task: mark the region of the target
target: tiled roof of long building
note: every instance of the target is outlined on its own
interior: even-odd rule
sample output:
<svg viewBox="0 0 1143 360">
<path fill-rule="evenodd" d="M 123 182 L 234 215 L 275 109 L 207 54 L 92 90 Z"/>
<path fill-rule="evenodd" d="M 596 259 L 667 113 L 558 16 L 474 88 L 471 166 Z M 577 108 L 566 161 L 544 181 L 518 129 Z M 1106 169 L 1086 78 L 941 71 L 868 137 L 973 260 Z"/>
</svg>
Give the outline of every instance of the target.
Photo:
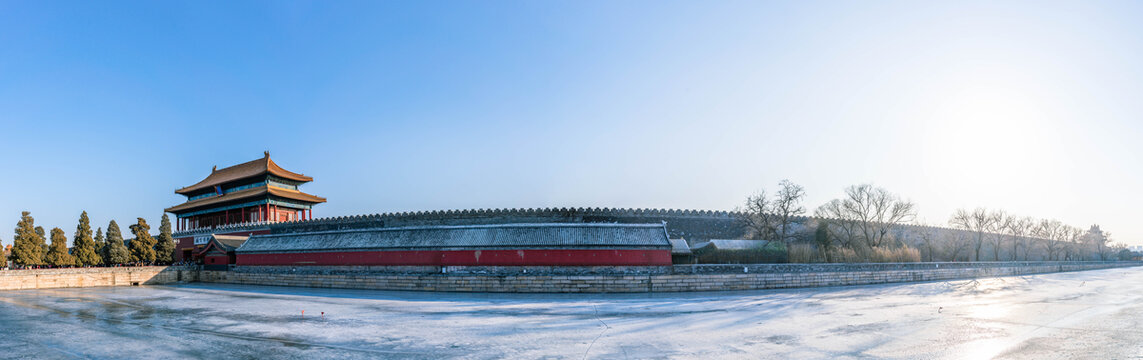
<svg viewBox="0 0 1143 360">
<path fill-rule="evenodd" d="M 255 235 L 235 251 L 241 253 L 374 250 L 463 249 L 597 248 L 613 248 L 670 249 L 666 228 L 660 224 L 545 223 L 541 224 L 513 224 L 379 228 L 325 231 L 262 235 Z"/>
</svg>

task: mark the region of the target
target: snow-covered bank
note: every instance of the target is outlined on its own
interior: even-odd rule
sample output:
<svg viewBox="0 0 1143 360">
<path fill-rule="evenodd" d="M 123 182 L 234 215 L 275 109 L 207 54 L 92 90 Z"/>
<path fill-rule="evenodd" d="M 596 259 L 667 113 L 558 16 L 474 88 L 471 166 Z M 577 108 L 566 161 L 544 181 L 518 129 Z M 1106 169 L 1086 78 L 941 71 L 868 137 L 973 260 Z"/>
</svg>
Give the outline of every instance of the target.
<svg viewBox="0 0 1143 360">
<path fill-rule="evenodd" d="M 567 267 L 559 266 L 499 267 L 447 266 L 426 272 L 424 268 L 410 272 L 383 267 L 333 266 L 237 266 L 229 271 L 202 271 L 197 279 L 202 282 L 257 285 L 386 290 L 461 292 L 550 293 L 618 293 L 753 290 L 954 280 L 1139 266 L 1143 263 L 1137 261 L 1073 262 L 986 262 L 908 263 L 798 264 L 699 265 L 680 265 L 656 267 Z"/>
<path fill-rule="evenodd" d="M 1040 275 L 912 284 L 714 293 L 653 294 L 537 294 L 426 293 L 263 287 L 214 284 L 16 291 L 0 292 L 0 347 L 8 349 L 4 356 L 48 358 L 94 357 L 99 358 L 183 357 L 280 358 L 655 358 L 838 358 L 865 357 L 894 358 L 1114 358 L 1139 354 L 1143 334 L 1134 325 L 1143 321 L 1143 267 Z"/>
</svg>

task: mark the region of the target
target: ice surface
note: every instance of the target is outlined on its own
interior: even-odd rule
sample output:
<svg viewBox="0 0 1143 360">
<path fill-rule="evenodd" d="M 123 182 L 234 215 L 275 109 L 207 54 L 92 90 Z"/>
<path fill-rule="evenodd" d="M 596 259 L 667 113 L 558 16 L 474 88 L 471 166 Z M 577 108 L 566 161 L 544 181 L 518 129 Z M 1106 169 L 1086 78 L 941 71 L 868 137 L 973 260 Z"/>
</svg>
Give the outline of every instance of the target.
<svg viewBox="0 0 1143 360">
<path fill-rule="evenodd" d="M 473 294 L 338 290 L 205 284 L 190 285 L 10 291 L 0 294 L 0 358 L 475 358 L 570 358 L 574 359 L 719 358 L 1128 358 L 1143 355 L 1143 301 L 1143 267 L 1030 276 L 913 284 L 738 292 L 663 294 Z"/>
</svg>

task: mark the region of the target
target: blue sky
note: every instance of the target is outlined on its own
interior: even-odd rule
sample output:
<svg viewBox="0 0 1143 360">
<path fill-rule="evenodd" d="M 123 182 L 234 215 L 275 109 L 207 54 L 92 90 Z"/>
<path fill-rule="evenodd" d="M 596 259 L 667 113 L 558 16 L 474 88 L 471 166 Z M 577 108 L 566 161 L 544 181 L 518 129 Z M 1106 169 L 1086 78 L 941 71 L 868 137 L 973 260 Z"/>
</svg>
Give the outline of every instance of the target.
<svg viewBox="0 0 1143 360">
<path fill-rule="evenodd" d="M 212 165 L 226 166 L 257 158 L 266 149 L 280 165 L 316 178 L 302 189 L 330 199 L 315 210 L 316 217 L 413 210 L 560 206 L 732 209 L 749 193 L 787 178 L 806 187 L 809 209 L 838 196 L 847 185 L 872 182 L 917 202 L 923 220 L 943 225 L 955 208 L 984 206 L 1085 227 L 1096 222 L 1121 242 L 1143 244 L 1137 204 L 1143 196 L 1142 144 L 1143 46 L 1136 2 L 525 2 L 84 2 L 2 1 L 0 9 L 0 141 L 0 224 L 15 224 L 22 209 L 32 211 L 39 225 L 73 231 L 80 212 L 87 209 L 97 227 L 113 218 L 124 225 L 140 215 L 156 225 L 164 208 L 184 201 L 173 190 L 204 178 Z M 0 233 L 3 244 L 11 243 L 11 233 Z"/>
</svg>

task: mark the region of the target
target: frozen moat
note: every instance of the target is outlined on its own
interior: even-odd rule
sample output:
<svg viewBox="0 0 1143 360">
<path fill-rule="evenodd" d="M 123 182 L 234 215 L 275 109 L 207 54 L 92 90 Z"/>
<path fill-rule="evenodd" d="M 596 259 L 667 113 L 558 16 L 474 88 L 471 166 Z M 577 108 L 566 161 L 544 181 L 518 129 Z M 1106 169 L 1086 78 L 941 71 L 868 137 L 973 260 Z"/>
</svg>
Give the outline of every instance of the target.
<svg viewBox="0 0 1143 360">
<path fill-rule="evenodd" d="M 1143 267 L 961 281 L 813 289 L 710 293 L 609 295 L 561 294 L 542 295 L 386 292 L 200 284 L 165 286 L 7 291 L 0 294 L 0 358 L 475 358 L 570 358 L 574 359 L 717 358 L 1128 358 L 1143 355 Z"/>
</svg>

